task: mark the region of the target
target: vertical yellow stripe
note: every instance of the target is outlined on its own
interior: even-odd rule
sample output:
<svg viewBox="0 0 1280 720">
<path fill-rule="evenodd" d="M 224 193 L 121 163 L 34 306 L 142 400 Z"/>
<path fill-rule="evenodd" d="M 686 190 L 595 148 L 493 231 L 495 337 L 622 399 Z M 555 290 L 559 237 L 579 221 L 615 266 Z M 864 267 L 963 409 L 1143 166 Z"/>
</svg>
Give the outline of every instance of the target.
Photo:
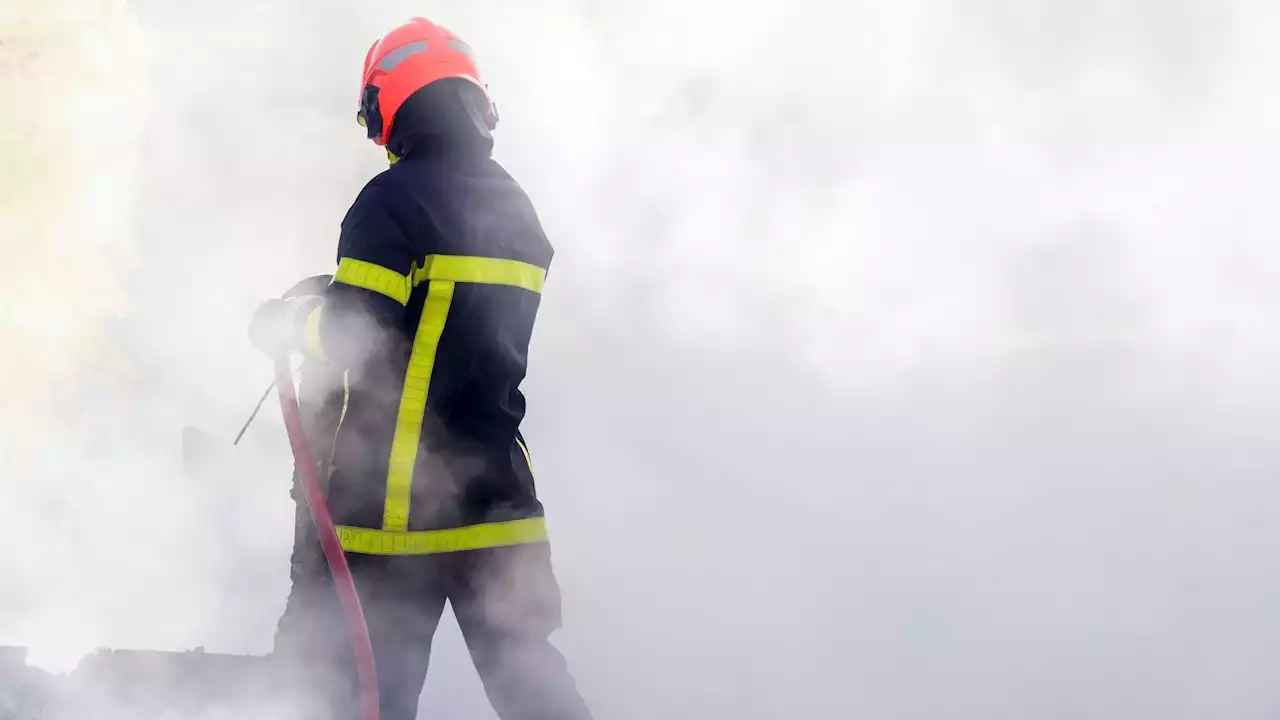
<svg viewBox="0 0 1280 720">
<path fill-rule="evenodd" d="M 530 471 L 531 475 L 536 478 L 533 467 L 530 454 L 526 446 L 518 436 L 515 441 L 522 452 Z"/>
<path fill-rule="evenodd" d="M 340 415 L 338 423 L 339 430 L 345 419 L 348 409 L 350 398 L 349 369 L 343 371 L 343 401 Z"/>
<path fill-rule="evenodd" d="M 321 337 L 320 327 L 322 321 L 323 305 L 318 305 L 310 311 L 305 320 L 304 331 L 305 348 L 310 355 L 320 360 L 328 362 Z"/>
<path fill-rule="evenodd" d="M 434 280 L 430 283 L 410 357 L 390 453 L 383 524 L 384 531 L 407 531 L 413 475 L 425 413 L 431 377 L 439 343 L 453 297 L 454 285 L 452 281 Z"/>
</svg>

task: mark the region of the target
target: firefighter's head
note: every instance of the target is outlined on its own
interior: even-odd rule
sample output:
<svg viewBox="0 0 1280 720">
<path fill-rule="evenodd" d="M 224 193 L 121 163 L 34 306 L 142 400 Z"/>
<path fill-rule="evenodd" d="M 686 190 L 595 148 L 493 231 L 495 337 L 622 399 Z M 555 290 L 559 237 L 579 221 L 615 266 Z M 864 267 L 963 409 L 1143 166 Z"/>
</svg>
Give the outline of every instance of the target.
<svg viewBox="0 0 1280 720">
<path fill-rule="evenodd" d="M 387 149 L 392 157 L 403 156 L 426 138 L 455 144 L 479 141 L 492 147 L 491 131 L 497 124 L 497 112 L 480 74 L 470 47 L 450 31 L 423 18 L 415 18 L 386 33 L 369 48 L 364 64 L 358 114 L 359 123 L 366 128 L 368 138 Z"/>
</svg>

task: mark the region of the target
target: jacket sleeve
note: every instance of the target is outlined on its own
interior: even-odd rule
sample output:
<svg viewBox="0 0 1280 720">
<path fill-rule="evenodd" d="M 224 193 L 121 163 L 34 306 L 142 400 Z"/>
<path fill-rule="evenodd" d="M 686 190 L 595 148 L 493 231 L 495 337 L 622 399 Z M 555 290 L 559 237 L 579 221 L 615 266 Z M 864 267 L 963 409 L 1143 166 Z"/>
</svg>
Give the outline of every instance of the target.
<svg viewBox="0 0 1280 720">
<path fill-rule="evenodd" d="M 386 189 L 372 185 L 365 188 L 349 210 L 342 223 L 336 267 L 332 281 L 325 290 L 323 303 L 309 310 L 303 320 L 303 336 L 306 353 L 345 368 L 359 367 L 374 355 L 392 350 L 396 344 L 406 343 L 404 318 L 412 286 L 416 255 L 413 243 L 397 220 L 393 198 Z"/>
</svg>

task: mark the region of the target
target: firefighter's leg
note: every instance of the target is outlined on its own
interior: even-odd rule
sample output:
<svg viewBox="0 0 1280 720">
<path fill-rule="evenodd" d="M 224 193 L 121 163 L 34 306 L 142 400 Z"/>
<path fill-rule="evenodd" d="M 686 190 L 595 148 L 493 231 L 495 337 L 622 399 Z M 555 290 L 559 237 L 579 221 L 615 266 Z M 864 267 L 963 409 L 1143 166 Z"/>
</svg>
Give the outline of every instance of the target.
<svg viewBox="0 0 1280 720">
<path fill-rule="evenodd" d="M 445 590 L 432 566 L 432 559 L 420 556 L 396 556 L 388 557 L 347 554 L 355 578 L 373 646 L 379 687 L 381 720 L 414 720 L 417 716 L 418 702 L 427 671 L 432 640 L 446 601 Z"/>
<path fill-rule="evenodd" d="M 277 692 L 288 695 L 292 717 L 320 719 L 344 717 L 345 708 L 353 702 L 354 687 L 348 679 L 353 670 L 350 645 L 337 595 L 305 503 L 298 502 L 294 546 L 291 562 L 291 587 L 283 614 L 278 622 L 273 651 L 273 664 L 277 673 Z"/>
<path fill-rule="evenodd" d="M 278 624 L 273 655 L 280 679 L 280 692 L 291 695 L 290 706 L 298 718 L 346 720 L 355 717 L 357 686 L 351 640 L 342 609 L 305 503 L 299 502 L 291 575 L 292 586 L 284 612 Z M 347 554 L 375 651 L 382 720 L 413 720 L 427 667 L 432 637 L 446 601 L 445 589 L 430 565 L 432 557 L 383 557 Z"/>
<path fill-rule="evenodd" d="M 502 720 L 588 720 L 591 716 L 566 667 L 565 659 L 548 638 L 561 622 L 560 591 L 552 570 L 548 543 L 534 544 L 464 552 L 448 556 L 451 563 L 450 601 L 492 707 Z"/>
</svg>

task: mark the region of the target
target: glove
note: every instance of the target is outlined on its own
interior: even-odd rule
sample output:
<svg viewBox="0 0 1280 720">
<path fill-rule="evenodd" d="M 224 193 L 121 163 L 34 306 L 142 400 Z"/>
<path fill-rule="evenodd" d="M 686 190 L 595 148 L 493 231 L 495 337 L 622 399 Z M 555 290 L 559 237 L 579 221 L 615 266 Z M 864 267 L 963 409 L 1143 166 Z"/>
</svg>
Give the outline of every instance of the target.
<svg viewBox="0 0 1280 720">
<path fill-rule="evenodd" d="M 285 300 L 273 299 L 263 302 L 255 312 L 250 322 L 249 331 L 250 341 L 259 351 L 272 358 L 277 358 L 301 347 L 303 328 L 307 314 L 323 302 L 323 298 L 313 295 L 302 295 Z"/>
<path fill-rule="evenodd" d="M 287 324 L 287 301 L 272 298 L 261 304 L 253 314 L 249 327 L 249 338 L 253 345 L 261 352 L 271 358 L 276 358 L 288 353 L 290 334 Z"/>
</svg>

